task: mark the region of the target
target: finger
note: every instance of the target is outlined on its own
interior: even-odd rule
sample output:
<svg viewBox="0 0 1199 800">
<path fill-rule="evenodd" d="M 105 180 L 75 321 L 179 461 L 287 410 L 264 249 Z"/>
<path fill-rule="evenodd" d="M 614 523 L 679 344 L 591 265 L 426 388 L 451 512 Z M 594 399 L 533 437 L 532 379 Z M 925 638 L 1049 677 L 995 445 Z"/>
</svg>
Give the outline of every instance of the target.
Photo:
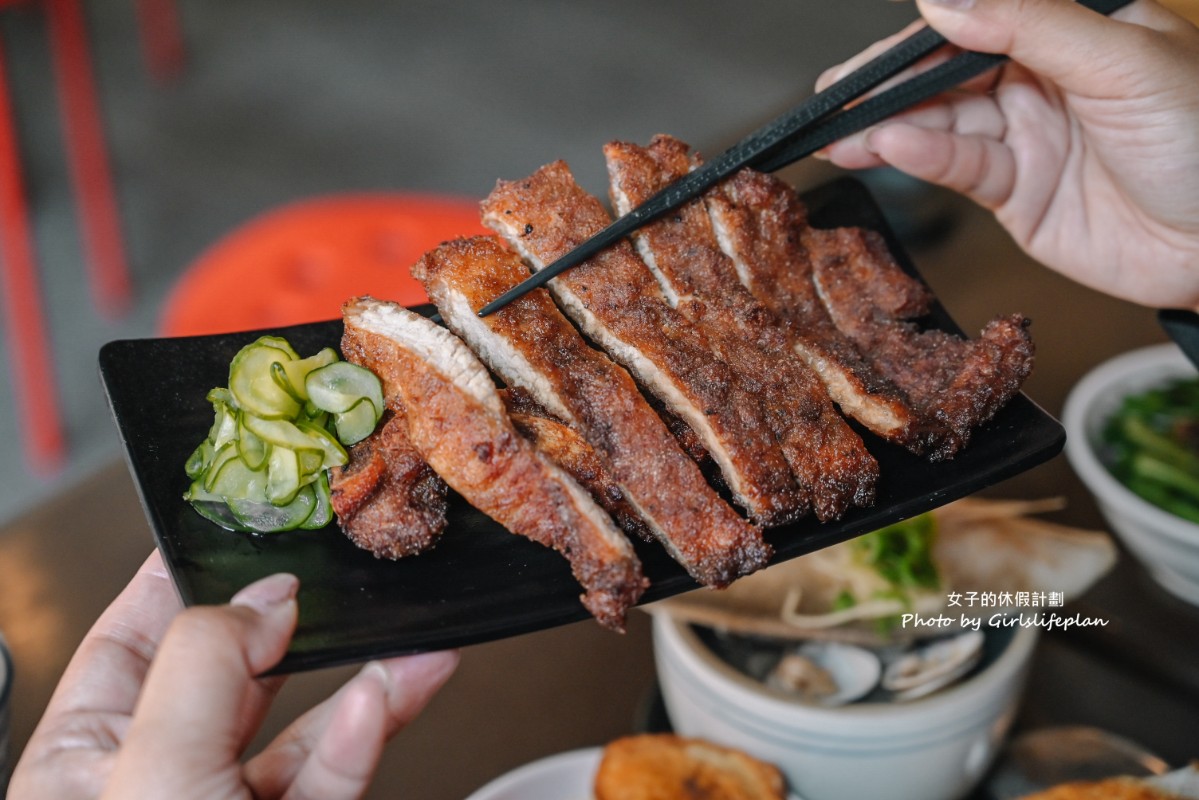
<svg viewBox="0 0 1199 800">
<path fill-rule="evenodd" d="M 377 677 L 385 677 L 385 691 L 383 741 L 389 739 L 414 719 L 453 672 L 458 662 L 458 652 L 451 651 L 390 659 L 368 665 L 361 674 L 332 697 L 309 711 L 293 723 L 259 754 L 248 762 L 245 769 L 246 781 L 259 797 L 279 797 L 294 783 L 324 739 L 330 738 L 329 748 L 335 751 L 343 740 L 353 742 L 353 738 L 347 739 L 343 727 L 334 728 L 334 717 L 350 688 L 369 671 Z"/>
<path fill-rule="evenodd" d="M 299 583 L 293 575 L 279 574 L 261 580 L 240 591 L 227 606 L 192 607 L 179 615 L 166 634 L 148 674 L 118 769 L 126 756 L 143 748 L 151 753 L 196 752 L 235 756 L 243 745 L 244 732 L 240 717 L 246 700 L 260 703 L 263 695 L 254 678 L 279 662 L 285 652 L 297 619 L 295 595 Z M 136 764 L 136 754 L 129 757 Z"/>
<path fill-rule="evenodd" d="M 885 124 L 900 122 L 928 129 L 946 131 L 966 136 L 980 136 L 1001 140 L 1007 128 L 1006 118 L 993 97 L 961 92 L 945 94 L 943 101 L 928 103 L 890 119 Z M 826 154 L 833 162 L 843 167 L 853 169 L 877 165 L 878 155 L 866 141 L 880 125 L 846 138 L 829 147 Z"/>
<path fill-rule="evenodd" d="M 917 22 L 897 34 L 876 43 L 848 61 L 828 69 L 817 79 L 816 90 L 823 91 L 861 67 L 916 29 L 924 27 L 924 22 Z M 951 59 L 960 52 L 959 48 L 949 46 L 942 48 L 895 74 L 846 106 L 850 107 L 866 99 L 931 70 Z M 1002 68 L 989 70 L 960 84 L 957 89 L 985 93 L 991 91 L 997 82 L 1002 71 Z"/>
<path fill-rule="evenodd" d="M 842 63 L 825 70 L 818 78 L 816 84 L 816 90 L 820 92 L 836 81 L 865 64 L 905 38 L 927 25 L 923 20 L 917 20 L 909 25 L 899 32 L 872 44 L 864 50 Z"/>
<path fill-rule="evenodd" d="M 371 664 L 344 688 L 334 707 L 325 730 L 284 795 L 285 800 L 352 800 L 361 796 L 370 784 L 386 739 L 386 671 L 381 665 Z"/>
<path fill-rule="evenodd" d="M 1011 149 L 997 139 L 981 136 L 961 135 L 944 130 L 935 130 L 902 123 L 894 123 L 877 128 L 868 135 L 866 146 L 884 162 L 919 179 L 940 185 L 966 195 L 984 207 L 994 209 L 1006 202 L 1014 190 L 1016 175 L 1016 161 Z"/>
<path fill-rule="evenodd" d="M 1112 81 L 1126 71 L 1128 62 L 1123 56 L 1134 57 L 1143 49 L 1147 23 L 1156 26 L 1170 24 L 1160 9 L 1146 8 L 1152 3 L 1136 2 L 1110 19 L 1071 0 L 916 0 L 921 12 L 928 23 L 959 47 L 991 53 L 1002 53 L 1070 91 L 1088 95 L 1119 90 L 1112 87 Z"/>
<path fill-rule="evenodd" d="M 146 560 L 131 581 L 99 618 L 86 635 L 66 669 L 43 717 L 43 725 L 53 722 L 55 718 L 68 713 L 92 711 L 130 714 L 138 698 L 147 669 L 170 623 L 182 606 L 164 566 L 159 552 L 155 550 Z"/>
</svg>

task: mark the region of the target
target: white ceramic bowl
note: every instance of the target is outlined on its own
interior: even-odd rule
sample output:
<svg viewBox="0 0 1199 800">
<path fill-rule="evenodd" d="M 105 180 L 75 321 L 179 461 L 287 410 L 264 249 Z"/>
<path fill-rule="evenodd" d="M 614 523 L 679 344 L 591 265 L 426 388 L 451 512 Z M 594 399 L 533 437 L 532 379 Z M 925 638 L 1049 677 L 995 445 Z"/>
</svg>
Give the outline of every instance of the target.
<svg viewBox="0 0 1199 800">
<path fill-rule="evenodd" d="M 1199 525 L 1176 516 L 1139 497 L 1120 483 L 1099 460 L 1095 448 L 1105 423 L 1119 407 L 1124 397 L 1159 386 L 1173 378 L 1195 376 L 1196 370 L 1174 344 L 1165 344 L 1135 350 L 1105 362 L 1087 374 L 1069 394 L 1064 410 L 1063 422 L 1067 432 L 1066 454 L 1075 472 L 1089 489 L 1112 530 L 1163 587 L 1184 600 L 1199 606 Z"/>
<path fill-rule="evenodd" d="M 1018 628 L 1002 652 L 974 676 L 933 696 L 904 703 L 872 702 L 833 708 L 810 706 L 783 697 L 725 663 L 700 641 L 690 626 L 662 613 L 654 614 L 654 643 L 659 682 L 673 727 L 681 735 L 696 736 L 741 749 L 781 767 L 795 793 L 809 800 L 954 800 L 967 794 L 981 779 L 995 757 L 1010 726 L 1026 675 L 1037 636 L 1037 628 Z"/>
</svg>

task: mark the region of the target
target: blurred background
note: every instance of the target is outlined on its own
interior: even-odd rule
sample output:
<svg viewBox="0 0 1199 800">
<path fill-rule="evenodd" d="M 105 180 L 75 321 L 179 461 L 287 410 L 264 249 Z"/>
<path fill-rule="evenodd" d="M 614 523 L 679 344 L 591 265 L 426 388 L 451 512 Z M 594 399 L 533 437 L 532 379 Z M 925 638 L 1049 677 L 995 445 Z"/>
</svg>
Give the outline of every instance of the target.
<svg viewBox="0 0 1199 800">
<path fill-rule="evenodd" d="M 402 2 L 291 0 L 89 0 L 80 7 L 130 288 L 129 305 L 115 314 L 94 296 L 60 108 L 54 14 L 70 14 L 73 1 L 0 3 L 0 32 L 48 351 L 48 367 L 62 432 L 61 458 L 38 462 L 26 447 L 29 409 L 19 407 L 13 325 L 1 333 L 0 451 L 0 624 L 15 654 L 22 690 L 14 697 L 13 748 L 19 753 L 75 643 L 152 547 L 97 375 L 97 352 L 104 342 L 159 333 L 166 300 L 205 250 L 258 216 L 297 200 L 362 192 L 437 194 L 477 201 L 501 178 L 515 179 L 556 158 L 568 161 L 585 188 L 605 193 L 601 145 L 614 137 L 641 142 L 667 131 L 711 155 L 808 95 L 819 72 L 916 19 L 913 4 L 882 0 L 618 1 Z M 469 650 L 454 691 L 389 762 L 375 796 L 460 797 L 487 778 L 526 759 L 624 732 L 653 677 L 644 619 L 623 639 L 577 626 L 493 645 L 487 656 Z M 976 331 L 995 314 L 1020 311 L 1033 318 L 1039 366 L 1025 390 L 1055 414 L 1071 384 L 1090 367 L 1116 352 L 1163 339 L 1151 312 L 1077 288 L 1026 259 L 986 213 L 952 196 L 883 174 L 867 176 L 931 285 L 966 331 Z M 1040 496 L 1047 488 L 1071 497 L 1071 522 L 1099 528 L 1099 518 L 1062 458 L 996 490 L 999 494 Z M 415 774 L 458 731 L 474 736 L 473 770 L 426 779 Z M 547 690 L 567 698 L 592 673 L 598 681 L 570 712 L 594 722 L 589 729 L 531 712 Z M 336 671 L 298 678 L 283 713 L 318 697 L 348 673 Z M 1111 664 L 1092 666 L 1096 692 L 1119 698 L 1124 679 Z M 830 179 L 837 171 L 813 161 L 786 174 L 802 188 Z M 479 719 L 519 721 L 528 722 L 521 736 L 479 730 Z M 1084 711 L 1094 696 L 1080 687 L 1075 705 L 1082 722 L 1107 722 Z M 499 677 L 502 662 L 522 671 L 519 684 Z M 1063 675 L 1076 668 L 1070 650 L 1056 664 Z M 330 297 L 326 317 L 333 316 L 343 297 Z M 256 291 L 252 274 L 241 291 Z"/>
</svg>

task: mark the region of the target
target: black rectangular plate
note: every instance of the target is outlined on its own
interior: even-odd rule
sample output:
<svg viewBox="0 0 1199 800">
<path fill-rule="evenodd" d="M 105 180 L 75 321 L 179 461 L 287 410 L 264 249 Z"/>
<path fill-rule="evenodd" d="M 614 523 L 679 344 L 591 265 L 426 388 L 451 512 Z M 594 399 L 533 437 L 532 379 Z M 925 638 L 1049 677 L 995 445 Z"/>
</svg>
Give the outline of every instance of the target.
<svg viewBox="0 0 1199 800">
<path fill-rule="evenodd" d="M 229 361 L 262 331 L 200 337 L 114 341 L 101 348 L 100 373 L 147 516 L 182 599 L 188 604 L 223 603 L 248 582 L 276 572 L 292 572 L 300 578 L 300 621 L 294 640 L 278 671 L 295 671 L 392 655 L 463 646 L 586 619 L 567 561 L 554 552 L 509 533 L 451 493 L 448 529 L 433 551 L 397 562 L 378 560 L 351 544 L 333 524 L 322 530 L 257 536 L 226 531 L 200 517 L 181 499 L 188 483 L 182 466 L 212 424 L 212 409 L 204 397 L 212 387 L 226 384 Z M 811 519 L 767 532 L 778 562 L 817 550 L 944 504 L 1015 475 L 1056 455 L 1065 443 L 1062 426 L 1022 394 L 976 434 L 968 447 L 952 461 L 933 464 L 865 433 L 866 444 L 881 463 L 876 506 L 852 511 L 839 521 L 823 524 Z M 806 194 L 814 224 L 823 227 L 855 225 L 882 231 L 903 268 L 916 273 L 864 187 L 846 178 Z M 651 585 L 642 602 L 652 602 L 697 586 L 658 546 L 636 543 Z M 286 337 L 303 356 L 340 342 L 341 322 L 331 321 L 269 331 Z M 930 326 L 959 330 L 939 305 L 928 320 Z"/>
</svg>

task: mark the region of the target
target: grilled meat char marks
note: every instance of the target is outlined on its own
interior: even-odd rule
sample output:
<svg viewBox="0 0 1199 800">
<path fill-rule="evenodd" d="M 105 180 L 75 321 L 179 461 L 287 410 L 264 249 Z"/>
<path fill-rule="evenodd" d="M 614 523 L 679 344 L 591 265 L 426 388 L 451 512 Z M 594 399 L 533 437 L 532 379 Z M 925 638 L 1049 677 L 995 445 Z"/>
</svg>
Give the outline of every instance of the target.
<svg viewBox="0 0 1199 800">
<path fill-rule="evenodd" d="M 949 434 L 944 424 L 928 419 L 899 387 L 876 369 L 848 336 L 836 327 L 813 284 L 811 259 L 803 240 L 809 228 L 804 204 L 790 186 L 775 177 L 745 169 L 706 194 L 706 204 L 722 249 L 732 260 L 741 283 L 787 326 L 795 352 L 814 370 L 842 411 L 876 434 L 920 454 L 934 447 Z"/>
<path fill-rule="evenodd" d="M 408 439 L 406 418 L 403 409 L 386 412 L 386 419 L 374 434 L 350 448 L 348 465 L 330 471 L 331 502 L 341 528 L 352 542 L 380 558 L 395 559 L 416 554 L 431 548 L 446 526 L 447 486 L 427 464 Z"/>
<path fill-rule="evenodd" d="M 342 348 L 346 358 L 377 373 L 387 395 L 405 408 L 409 439 L 427 463 L 470 503 L 509 530 L 557 550 L 569 560 L 573 574 L 586 591 L 581 602 L 605 626 L 622 630 L 625 615 L 647 586 L 632 547 L 608 517 L 568 475 L 541 455 L 512 426 L 491 377 L 467 347 L 448 331 L 398 305 L 362 297 L 348 302 L 343 310 L 345 326 Z"/>
<path fill-rule="evenodd" d="M 622 242 L 550 282 L 549 287 L 566 315 L 702 438 L 736 502 L 746 508 L 752 519 L 764 525 L 780 524 L 793 518 L 802 507 L 802 496 L 756 398 L 742 390 L 728 366 L 713 354 L 702 334 L 666 302 L 657 283 L 627 242 Z M 500 182 L 483 204 L 483 222 L 499 232 L 535 271 L 541 269 L 607 225 L 611 219 L 598 200 L 579 188 L 564 163 L 555 161 L 522 181 Z"/>
<path fill-rule="evenodd" d="M 837 519 L 852 505 L 868 505 L 873 499 L 879 466 L 834 407 L 824 386 L 790 348 L 787 332 L 772 312 L 740 285 L 734 266 L 720 248 L 702 200 L 696 200 L 641 228 L 634 236 L 637 249 L 675 306 L 701 331 L 749 392 L 759 395 L 786 459 L 801 486 L 807 489 L 819 519 Z M 618 213 L 625 214 L 670 183 L 686 175 L 693 163 L 686 144 L 669 136 L 657 136 L 648 147 L 614 141 L 605 147 L 613 204 Z"/>
<path fill-rule="evenodd" d="M 918 410 L 945 425 L 950 432 L 930 454 L 932 459 L 950 458 L 968 442 L 972 430 L 987 421 L 1014 396 L 1032 369 L 1034 348 L 1027 330 L 1028 320 L 1019 315 L 997 318 L 987 325 L 978 339 L 968 340 L 937 330 L 922 331 L 910 320 L 927 314 L 933 298 L 921 284 L 901 270 L 878 233 L 857 228 L 826 230 L 809 229 L 804 239 L 813 259 L 813 281 L 836 326 L 865 353 L 869 353 L 875 368 L 907 393 Z"/>
<path fill-rule="evenodd" d="M 589 346 L 541 288 L 482 320 L 475 313 L 490 299 L 520 282 L 530 273 L 518 256 L 502 247 L 491 237 L 448 242 L 423 257 L 412 270 L 438 307 L 445 322 L 509 385 L 529 394 L 541 406 L 572 427 L 593 449 L 653 534 L 697 581 L 719 587 L 764 565 L 770 553 L 759 532 L 743 520 L 707 485 L 697 465 L 682 452 L 669 431 L 643 398 L 628 373 L 602 353 Z"/>
</svg>

